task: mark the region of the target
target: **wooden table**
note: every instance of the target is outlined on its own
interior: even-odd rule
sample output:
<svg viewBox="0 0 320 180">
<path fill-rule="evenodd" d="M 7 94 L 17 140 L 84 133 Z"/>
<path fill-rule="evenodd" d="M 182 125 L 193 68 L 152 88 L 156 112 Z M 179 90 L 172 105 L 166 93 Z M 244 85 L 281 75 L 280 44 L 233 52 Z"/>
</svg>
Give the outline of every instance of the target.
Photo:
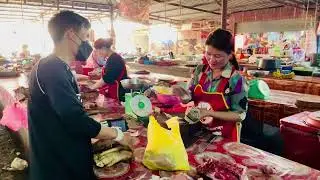
<svg viewBox="0 0 320 180">
<path fill-rule="evenodd" d="M 278 79 L 274 78 L 271 76 L 267 77 L 260 78 L 263 80 L 269 85 L 270 89 L 280 90 L 287 91 L 296 92 L 300 93 L 316 95 L 320 95 L 320 78 L 318 77 L 302 76 L 296 76 L 292 79 L 291 80 L 287 79 Z M 145 70 L 149 71 L 153 73 L 163 74 L 181 77 L 186 78 L 190 78 L 192 72 L 194 68 L 187 67 L 182 65 L 172 66 L 167 66 L 147 65 L 130 62 L 131 63 L 127 63 L 128 69 L 134 71 L 141 70 Z M 252 79 L 252 77 L 247 77 L 248 79 Z"/>
<path fill-rule="evenodd" d="M 17 77 L 5 78 L 0 78 L 0 86 L 1 86 L 6 89 L 9 93 L 13 94 L 14 92 L 12 91 L 20 86 L 27 87 L 28 87 L 28 79 L 26 75 L 24 74 L 19 74 L 21 75 Z"/>
<path fill-rule="evenodd" d="M 307 110 L 302 108 L 298 108 L 295 104 L 297 99 L 304 97 L 306 97 L 314 99 L 319 99 L 320 101 L 320 96 L 291 92 L 278 90 L 271 90 L 270 99 L 266 100 L 261 100 L 249 99 L 248 106 L 249 104 L 249 110 L 254 119 L 258 120 L 263 121 L 268 124 L 278 127 L 280 127 L 280 119 L 287 117 L 292 115 Z"/>
<path fill-rule="evenodd" d="M 148 79 L 154 82 L 155 82 L 160 79 L 173 81 L 180 82 L 188 82 L 190 79 L 191 78 L 187 78 L 175 76 L 163 74 L 157 73 L 152 73 L 145 75 L 141 75 L 132 73 L 135 71 L 129 71 L 129 74 L 130 78 L 136 77 Z"/>
<path fill-rule="evenodd" d="M 149 71 L 153 73 L 156 73 L 170 75 L 179 77 L 190 78 L 191 76 L 191 74 L 194 68 L 188 67 L 182 65 L 168 66 L 149 65 L 147 65 L 131 62 L 125 64 L 127 65 L 129 70 L 137 71 L 140 70 L 145 70 Z"/>
<path fill-rule="evenodd" d="M 259 78 L 265 81 L 268 85 L 270 89 L 281 90 L 285 91 L 296 92 L 305 94 L 320 95 L 320 78 L 318 77 L 297 76 L 296 76 L 292 79 L 278 79 L 271 77 L 269 77 Z M 252 79 L 252 77 L 247 77 L 247 79 Z"/>
</svg>

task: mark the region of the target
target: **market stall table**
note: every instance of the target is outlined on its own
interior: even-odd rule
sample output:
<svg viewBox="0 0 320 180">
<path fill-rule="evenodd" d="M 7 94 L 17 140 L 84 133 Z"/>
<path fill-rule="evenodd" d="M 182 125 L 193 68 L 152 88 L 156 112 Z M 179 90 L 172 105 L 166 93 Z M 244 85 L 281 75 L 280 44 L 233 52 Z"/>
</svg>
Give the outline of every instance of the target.
<svg viewBox="0 0 320 180">
<path fill-rule="evenodd" d="M 320 79 L 319 77 L 301 76 L 296 76 L 292 79 L 277 79 L 270 76 L 266 77 L 264 77 L 258 78 L 264 80 L 268 85 L 270 89 L 287 91 L 301 93 L 303 94 L 320 95 Z M 248 79 L 252 79 L 254 77 L 247 77 Z"/>
<path fill-rule="evenodd" d="M 160 80 L 176 82 L 186 82 L 190 79 L 188 78 L 181 77 L 169 75 L 157 73 L 152 73 L 145 75 L 135 74 L 131 72 L 133 71 L 128 72 L 130 73 L 130 78 L 138 77 L 144 79 L 148 79 L 154 82 Z"/>
<path fill-rule="evenodd" d="M 241 143 L 228 142 L 230 141 L 221 138 L 216 140 L 208 146 L 204 152 L 197 154 L 193 154 L 195 147 L 196 149 L 201 140 L 198 141 L 187 149 L 190 166 L 193 168 L 203 163 L 204 158 L 211 158 L 217 160 L 226 160 L 231 163 L 237 163 L 248 168 L 247 169 L 245 175 L 250 179 L 265 178 L 290 180 L 299 179 L 320 179 L 320 172 L 316 170 L 289 160 L 280 157 Z M 164 172 L 152 172 L 143 166 L 141 162 L 146 145 L 147 144 L 146 129 L 143 129 L 141 134 L 136 139 L 134 149 L 135 159 L 130 164 L 124 163 L 120 163 L 110 171 L 105 171 L 102 169 L 95 169 L 95 172 L 101 180 L 118 179 L 116 180 L 129 179 L 151 179 L 152 174 L 160 174 Z M 267 166 L 275 168 L 277 173 L 268 177 L 263 174 L 260 169 L 261 168 Z"/>
<path fill-rule="evenodd" d="M 188 78 L 190 78 L 192 72 L 194 68 L 190 67 L 182 66 L 184 65 L 167 66 L 149 65 L 140 64 L 138 63 L 130 62 L 125 64 L 130 68 L 127 69 L 138 70 L 146 70 L 155 73 L 164 74 L 181 77 Z"/>
<path fill-rule="evenodd" d="M 14 90 L 21 86 L 24 87 L 28 87 L 28 79 L 26 75 L 22 73 L 20 76 L 16 77 L 0 78 L 0 86 L 1 86 L 7 90 L 10 94 L 14 95 Z"/>
<path fill-rule="evenodd" d="M 260 77 L 260 79 L 264 80 L 269 85 L 270 89 L 281 90 L 285 91 L 296 92 L 305 94 L 320 95 L 320 78 L 318 77 L 304 76 L 300 76 L 296 75 L 293 79 L 279 79 L 273 78 L 271 75 L 267 77 Z M 191 76 L 192 71 L 194 68 L 181 65 L 166 67 L 159 66 L 155 65 L 147 65 L 131 62 L 127 63 L 128 69 L 137 70 L 146 70 L 155 73 L 164 74 L 181 77 L 188 78 L 192 77 Z M 250 65 L 250 69 L 257 69 L 256 65 L 252 64 L 248 64 Z M 253 77 L 246 77 L 249 79 L 255 78 Z"/>
<path fill-rule="evenodd" d="M 284 153 L 285 157 L 290 159 L 317 169 L 320 169 L 320 133 L 320 129 L 312 127 L 306 123 L 308 116 L 311 113 L 306 111 L 284 118 L 280 120 L 281 124 L 280 128 L 282 136 L 284 139 Z"/>
<path fill-rule="evenodd" d="M 271 90 L 270 97 L 269 99 L 265 100 L 253 99 L 249 99 L 249 110 L 251 114 L 255 120 L 259 120 L 271 125 L 278 127 L 280 126 L 280 119 L 301 112 L 305 110 L 304 108 L 300 108 L 296 106 L 296 101 L 299 99 L 304 97 L 309 99 L 320 100 L 320 96 L 305 94 L 286 91 L 276 90 Z"/>
</svg>

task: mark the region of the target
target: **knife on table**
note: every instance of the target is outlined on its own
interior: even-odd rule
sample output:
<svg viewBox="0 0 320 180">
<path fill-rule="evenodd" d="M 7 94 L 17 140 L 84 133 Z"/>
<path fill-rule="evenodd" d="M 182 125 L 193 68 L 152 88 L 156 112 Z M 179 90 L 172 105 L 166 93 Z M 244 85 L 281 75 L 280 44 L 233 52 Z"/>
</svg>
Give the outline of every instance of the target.
<svg viewBox="0 0 320 180">
<path fill-rule="evenodd" d="M 213 143 L 219 136 L 220 138 L 220 136 L 215 134 L 211 134 L 207 140 L 206 141 L 202 141 L 192 152 L 193 154 L 197 154 L 202 153 L 207 149 L 209 145 Z"/>
</svg>

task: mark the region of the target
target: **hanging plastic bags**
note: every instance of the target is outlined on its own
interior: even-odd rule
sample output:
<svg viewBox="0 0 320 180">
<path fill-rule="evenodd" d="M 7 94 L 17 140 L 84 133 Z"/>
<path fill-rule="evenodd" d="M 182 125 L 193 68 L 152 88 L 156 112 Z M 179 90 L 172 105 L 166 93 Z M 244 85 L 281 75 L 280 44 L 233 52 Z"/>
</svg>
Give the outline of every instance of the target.
<svg viewBox="0 0 320 180">
<path fill-rule="evenodd" d="M 152 170 L 161 170 L 172 171 L 183 170 L 188 171 L 190 168 L 188 160 L 188 156 L 181 138 L 178 119 L 177 117 L 174 117 L 165 122 L 171 130 L 168 130 L 160 126 L 160 125 L 157 121 L 154 116 L 150 116 L 147 134 L 148 138 L 148 142 L 144 156 L 143 160 L 143 164 L 148 168 Z"/>
</svg>

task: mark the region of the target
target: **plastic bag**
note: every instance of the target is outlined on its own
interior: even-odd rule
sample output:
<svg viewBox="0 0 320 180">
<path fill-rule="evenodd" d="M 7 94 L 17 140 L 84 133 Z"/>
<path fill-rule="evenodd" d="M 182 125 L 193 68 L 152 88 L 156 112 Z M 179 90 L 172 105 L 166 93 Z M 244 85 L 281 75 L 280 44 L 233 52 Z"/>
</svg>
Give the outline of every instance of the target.
<svg viewBox="0 0 320 180">
<path fill-rule="evenodd" d="M 152 170 L 161 170 L 172 171 L 183 170 L 188 171 L 190 168 L 188 160 L 188 156 L 181 137 L 180 132 L 178 118 L 174 117 L 165 122 L 171 130 L 169 130 L 162 128 L 155 118 L 154 116 L 150 116 L 147 134 L 148 139 L 148 143 L 145 152 L 143 160 L 143 164 L 148 168 Z"/>
<path fill-rule="evenodd" d="M 0 122 L 1 125 L 6 126 L 10 129 L 14 131 L 18 131 L 21 128 L 28 128 L 28 124 L 27 109 L 22 104 L 18 103 L 15 103 L 11 105 L 6 107 L 5 108 L 3 112 L 3 116 Z"/>
</svg>

